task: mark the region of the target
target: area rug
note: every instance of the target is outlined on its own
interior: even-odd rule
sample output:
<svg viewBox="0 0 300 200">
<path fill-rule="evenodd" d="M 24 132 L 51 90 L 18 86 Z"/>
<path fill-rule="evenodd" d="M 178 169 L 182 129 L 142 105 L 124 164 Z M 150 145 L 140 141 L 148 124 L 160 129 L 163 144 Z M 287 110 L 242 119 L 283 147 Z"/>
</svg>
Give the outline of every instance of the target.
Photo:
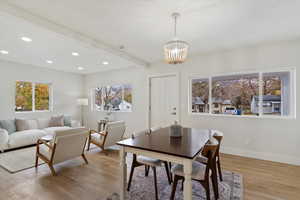
<svg viewBox="0 0 300 200">
<path fill-rule="evenodd" d="M 150 169 L 150 173 L 148 177 L 145 177 L 143 167 L 139 168 L 141 169 L 136 168 L 133 179 L 130 192 L 126 193 L 126 199 L 131 200 L 151 200 L 155 199 L 153 175 Z M 219 200 L 243 200 L 243 183 L 242 176 L 238 174 L 231 172 L 227 171 L 223 171 L 223 182 L 219 182 Z M 163 200 L 170 199 L 171 187 L 168 183 L 164 168 L 159 168 L 157 171 L 157 175 L 159 199 Z M 202 200 L 206 199 L 206 194 L 203 188 L 200 183 L 193 181 L 193 199 Z M 175 199 L 178 200 L 183 200 L 183 192 L 181 189 L 181 182 L 179 182 L 176 192 Z M 106 199 L 109 200 L 120 200 L 118 193 L 114 193 Z M 212 186 L 211 189 L 211 199 L 215 199 L 213 193 Z"/>
<path fill-rule="evenodd" d="M 27 147 L 29 148 L 18 149 L 20 150 L 15 150 L 3 153 L 0 153 L 0 167 L 11 173 L 15 173 L 23 170 L 31 168 L 35 166 L 35 159 L 36 147 Z M 39 164 L 43 164 L 44 162 L 41 160 L 39 160 Z"/>
</svg>

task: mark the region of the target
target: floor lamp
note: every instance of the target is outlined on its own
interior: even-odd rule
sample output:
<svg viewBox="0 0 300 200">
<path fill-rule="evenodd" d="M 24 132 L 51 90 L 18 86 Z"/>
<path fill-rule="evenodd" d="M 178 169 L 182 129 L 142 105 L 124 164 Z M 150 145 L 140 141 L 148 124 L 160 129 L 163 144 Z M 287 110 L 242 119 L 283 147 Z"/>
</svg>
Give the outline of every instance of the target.
<svg viewBox="0 0 300 200">
<path fill-rule="evenodd" d="M 78 100 L 77 98 L 77 103 L 80 107 L 81 105 L 81 124 L 82 126 L 86 125 L 84 123 L 84 106 L 88 106 L 88 98 L 79 98 Z"/>
</svg>

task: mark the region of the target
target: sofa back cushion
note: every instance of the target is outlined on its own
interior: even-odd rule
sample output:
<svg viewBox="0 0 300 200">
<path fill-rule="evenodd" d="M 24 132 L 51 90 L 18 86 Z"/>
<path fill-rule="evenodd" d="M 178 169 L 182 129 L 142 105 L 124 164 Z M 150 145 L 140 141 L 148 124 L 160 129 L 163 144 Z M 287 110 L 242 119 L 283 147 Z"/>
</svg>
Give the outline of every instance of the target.
<svg viewBox="0 0 300 200">
<path fill-rule="evenodd" d="M 8 134 L 12 134 L 12 133 L 16 132 L 17 128 L 16 130 L 16 124 L 15 119 L 11 120 L 0 120 L 0 127 L 3 129 L 7 130 Z"/>
<path fill-rule="evenodd" d="M 38 124 L 38 128 L 40 129 L 44 129 L 49 127 L 50 123 L 50 118 L 45 118 L 43 119 L 37 119 Z"/>
<path fill-rule="evenodd" d="M 50 120 L 49 127 L 57 127 L 64 126 L 64 115 L 59 115 L 61 116 L 52 116 Z"/>
<path fill-rule="evenodd" d="M 23 119 L 16 119 L 16 123 L 17 131 L 23 131 L 27 130 L 38 129 L 38 124 L 37 120 L 33 119 L 29 120 Z"/>
</svg>

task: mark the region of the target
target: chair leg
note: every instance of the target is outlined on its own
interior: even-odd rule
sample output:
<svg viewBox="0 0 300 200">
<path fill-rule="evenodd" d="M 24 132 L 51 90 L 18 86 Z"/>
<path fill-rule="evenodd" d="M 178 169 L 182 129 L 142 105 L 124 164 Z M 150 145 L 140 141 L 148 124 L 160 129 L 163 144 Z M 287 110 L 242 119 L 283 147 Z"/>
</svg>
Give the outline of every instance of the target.
<svg viewBox="0 0 300 200">
<path fill-rule="evenodd" d="M 156 167 L 152 167 L 154 178 L 155 193 L 156 200 L 158 200 L 158 196 L 157 185 L 157 178 L 156 171 Z"/>
<path fill-rule="evenodd" d="M 130 191 L 131 184 L 134 171 L 135 167 L 134 163 L 132 163 L 130 175 L 128 184 L 127 189 L 127 191 Z"/>
<path fill-rule="evenodd" d="M 167 175 L 167 176 L 169 183 L 170 185 L 172 181 L 171 180 L 171 174 L 169 168 L 168 162 L 164 162 L 165 167 Z"/>
<path fill-rule="evenodd" d="M 182 181 L 181 187 L 181 191 L 183 191 L 184 187 L 184 178 Z"/>
<path fill-rule="evenodd" d="M 83 154 L 82 153 L 82 158 L 83 158 L 86 164 L 88 164 L 88 161 L 85 155 Z"/>
<path fill-rule="evenodd" d="M 147 177 L 149 174 L 149 169 L 150 167 L 146 165 L 145 166 L 145 176 Z"/>
<path fill-rule="evenodd" d="M 172 167 L 172 163 L 170 161 L 169 164 L 170 174 L 171 182 L 173 182 L 173 179 L 171 171 Z"/>
<path fill-rule="evenodd" d="M 36 155 L 35 166 L 36 169 L 38 166 L 38 158 L 39 160 L 38 155 Z"/>
<path fill-rule="evenodd" d="M 213 188 L 215 199 L 218 199 L 219 197 L 218 183 L 217 168 L 217 163 L 214 163 L 212 167 L 212 172 L 211 179 L 213 187 Z"/>
<path fill-rule="evenodd" d="M 91 141 L 90 143 L 91 137 L 92 136 L 89 136 L 88 143 L 87 151 L 91 150 L 90 149 L 90 147 Z"/>
<path fill-rule="evenodd" d="M 209 179 L 205 182 L 206 195 L 206 199 L 209 200 L 210 200 L 210 192 Z"/>
<path fill-rule="evenodd" d="M 175 195 L 178 182 L 179 178 L 177 175 L 175 175 L 172 187 L 172 190 L 170 200 L 174 200 Z"/>
<path fill-rule="evenodd" d="M 56 174 L 55 170 L 53 166 L 53 164 L 49 163 L 48 164 L 48 165 L 50 169 L 53 176 L 56 176 Z"/>
<path fill-rule="evenodd" d="M 218 199 L 219 197 L 218 187 L 218 183 L 217 180 L 218 180 L 217 176 L 213 177 L 215 176 L 211 176 L 211 180 L 213 185 L 213 190 L 215 199 Z"/>
<path fill-rule="evenodd" d="M 218 164 L 218 170 L 220 181 L 223 181 L 222 172 L 221 170 L 220 157 L 218 157 L 217 166 Z"/>
</svg>

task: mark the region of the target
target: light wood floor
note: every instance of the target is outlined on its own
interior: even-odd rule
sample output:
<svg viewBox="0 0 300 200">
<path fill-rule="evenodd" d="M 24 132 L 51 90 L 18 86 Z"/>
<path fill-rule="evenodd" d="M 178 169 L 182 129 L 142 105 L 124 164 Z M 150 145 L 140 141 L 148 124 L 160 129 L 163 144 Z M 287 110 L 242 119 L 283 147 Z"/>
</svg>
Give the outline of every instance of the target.
<svg viewBox="0 0 300 200">
<path fill-rule="evenodd" d="M 109 151 L 105 154 L 94 149 L 92 152 L 88 153 L 87 157 L 90 163 L 86 166 L 80 159 L 55 166 L 59 176 L 53 177 L 46 165 L 40 166 L 37 171 L 33 168 L 15 174 L 11 174 L 0 168 L 0 200 L 35 200 L 39 199 L 44 200 L 99 200 L 105 199 L 110 194 L 119 190 L 119 173 L 118 152 L 114 150 Z M 300 200 L 300 167 L 277 163 L 252 159 L 230 155 L 222 155 L 222 164 L 224 169 L 242 174 L 244 179 L 244 200 Z"/>
</svg>

